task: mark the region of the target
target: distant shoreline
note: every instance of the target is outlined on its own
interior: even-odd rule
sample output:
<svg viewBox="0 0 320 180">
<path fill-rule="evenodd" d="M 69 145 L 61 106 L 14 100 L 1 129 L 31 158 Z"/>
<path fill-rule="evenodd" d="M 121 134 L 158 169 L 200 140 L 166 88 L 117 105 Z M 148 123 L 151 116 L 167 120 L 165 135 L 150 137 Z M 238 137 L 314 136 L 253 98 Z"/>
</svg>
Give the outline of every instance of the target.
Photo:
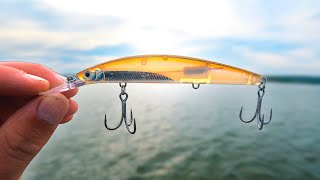
<svg viewBox="0 0 320 180">
<path fill-rule="evenodd" d="M 320 76 L 302 76 L 286 75 L 269 75 L 271 76 L 267 76 L 268 82 L 273 82 L 290 83 L 297 83 L 302 84 L 300 83 L 307 84 L 320 84 Z"/>
</svg>

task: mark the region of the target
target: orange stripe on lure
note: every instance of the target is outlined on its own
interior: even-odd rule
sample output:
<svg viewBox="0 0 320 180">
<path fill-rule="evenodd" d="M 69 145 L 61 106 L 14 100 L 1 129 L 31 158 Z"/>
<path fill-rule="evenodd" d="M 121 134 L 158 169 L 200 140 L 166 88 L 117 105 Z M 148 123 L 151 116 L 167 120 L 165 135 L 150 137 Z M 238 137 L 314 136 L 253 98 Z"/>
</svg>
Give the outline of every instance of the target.
<svg viewBox="0 0 320 180">
<path fill-rule="evenodd" d="M 126 83 L 188 83 L 192 85 L 196 90 L 200 84 L 227 84 L 250 85 L 259 85 L 257 109 L 254 117 L 250 120 L 246 121 L 241 118 L 242 108 L 240 112 L 240 119 L 244 122 L 250 122 L 257 117 L 258 123 L 258 128 L 262 129 L 263 125 L 270 122 L 272 114 L 272 109 L 271 112 L 269 122 L 264 122 L 264 116 L 261 117 L 260 113 L 262 100 L 265 89 L 266 79 L 260 75 L 246 70 L 219 63 L 201 59 L 181 56 L 167 55 L 144 55 L 140 56 L 133 56 L 120 58 L 93 66 L 77 73 L 78 80 L 72 77 L 68 77 L 67 82 L 57 87 L 40 94 L 42 94 L 67 91 L 74 88 L 89 84 L 102 83 L 125 83 L 125 84 L 120 85 L 122 89 L 122 100 L 120 93 L 120 98 L 123 104 L 127 100 L 128 96 L 125 90 Z M 121 125 L 123 119 L 128 130 L 132 133 L 129 129 L 130 124 L 134 121 L 134 130 L 135 128 L 135 121 L 132 119 L 132 110 L 131 113 L 131 121 L 129 124 L 126 120 L 126 111 L 124 106 L 120 125 Z M 112 130 L 117 128 L 109 128 L 106 124 L 106 128 Z M 107 121 L 105 117 L 105 122 Z"/>
</svg>

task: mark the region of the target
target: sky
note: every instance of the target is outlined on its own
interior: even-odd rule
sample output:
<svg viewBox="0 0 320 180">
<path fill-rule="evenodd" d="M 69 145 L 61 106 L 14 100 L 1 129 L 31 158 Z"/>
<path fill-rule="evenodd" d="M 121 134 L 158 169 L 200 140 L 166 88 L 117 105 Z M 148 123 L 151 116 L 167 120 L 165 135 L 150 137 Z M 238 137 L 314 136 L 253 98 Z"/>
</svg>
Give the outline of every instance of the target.
<svg viewBox="0 0 320 180">
<path fill-rule="evenodd" d="M 0 61 L 23 61 L 37 63 L 47 66 L 60 73 L 75 73 L 89 67 L 118 57 L 147 54 L 169 54 L 196 57 L 226 64 L 246 69 L 264 75 L 305 75 L 320 76 L 320 0 L 314 0 L 192 0 L 160 0 L 156 1 L 148 0 L 92 0 L 88 1 L 72 0 L 44 0 L 40 1 L 32 0 L 0 0 Z"/>
</svg>

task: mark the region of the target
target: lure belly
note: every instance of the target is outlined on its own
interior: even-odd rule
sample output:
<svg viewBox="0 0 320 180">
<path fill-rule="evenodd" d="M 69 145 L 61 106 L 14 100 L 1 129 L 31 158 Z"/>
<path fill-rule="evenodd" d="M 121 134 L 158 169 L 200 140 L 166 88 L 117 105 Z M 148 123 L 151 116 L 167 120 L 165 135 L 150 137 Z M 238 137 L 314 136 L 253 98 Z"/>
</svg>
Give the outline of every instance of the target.
<svg viewBox="0 0 320 180">
<path fill-rule="evenodd" d="M 105 115 L 105 127 L 110 130 L 114 130 L 120 127 L 123 121 L 128 131 L 133 134 L 136 132 L 136 123 L 131 110 L 131 118 L 128 122 L 126 115 L 126 102 L 128 98 L 128 95 L 125 90 L 127 83 L 162 83 L 183 84 L 190 83 L 194 89 L 198 89 L 201 84 L 224 84 L 247 85 L 258 85 L 258 100 L 255 114 L 251 120 L 243 120 L 242 115 L 242 107 L 239 116 L 241 121 L 248 123 L 257 118 L 258 125 L 258 129 L 262 130 L 262 127 L 270 122 L 272 117 L 272 111 L 271 109 L 269 121 L 265 122 L 264 119 L 264 115 L 261 116 L 261 105 L 265 90 L 266 79 L 260 75 L 246 70 L 215 62 L 195 58 L 170 55 L 143 55 L 141 56 L 133 56 L 120 58 L 93 66 L 77 73 L 78 80 L 73 77 L 68 77 L 67 82 L 57 87 L 39 94 L 41 95 L 49 93 L 63 92 L 85 85 L 99 83 L 120 83 L 121 91 L 119 97 L 122 103 L 122 115 L 120 123 L 114 128 L 110 128 L 107 124 L 107 119 Z M 133 131 L 129 130 L 133 122 Z"/>
</svg>

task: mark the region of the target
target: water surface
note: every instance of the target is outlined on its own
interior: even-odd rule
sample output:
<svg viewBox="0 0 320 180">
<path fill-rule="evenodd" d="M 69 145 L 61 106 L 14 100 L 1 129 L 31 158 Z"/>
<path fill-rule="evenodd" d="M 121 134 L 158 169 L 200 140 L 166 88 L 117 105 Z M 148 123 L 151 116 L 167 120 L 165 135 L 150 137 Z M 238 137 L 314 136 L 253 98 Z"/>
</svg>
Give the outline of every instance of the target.
<svg viewBox="0 0 320 180">
<path fill-rule="evenodd" d="M 292 179 L 320 179 L 320 123 L 319 119 L 320 107 L 320 85 L 312 85 L 269 83 L 267 89 L 263 103 L 263 111 L 268 119 L 270 107 L 273 107 L 273 121 L 262 130 L 258 131 L 256 122 L 249 124 L 241 123 L 238 117 L 240 108 L 244 104 L 244 116 L 250 118 L 254 113 L 257 95 L 257 86 L 203 85 L 196 91 L 190 85 L 128 84 L 127 91 L 129 95 L 128 104 L 128 111 L 132 106 L 137 122 L 137 131 L 135 135 L 128 134 L 124 126 L 114 132 L 106 130 L 103 123 L 104 114 L 106 113 L 111 125 L 116 125 L 120 119 L 121 109 L 118 97 L 121 88 L 116 84 L 102 84 L 83 87 L 75 98 L 79 104 L 79 110 L 73 121 L 60 127 L 49 142 L 26 170 L 23 179 L 152 179 Z"/>
</svg>

